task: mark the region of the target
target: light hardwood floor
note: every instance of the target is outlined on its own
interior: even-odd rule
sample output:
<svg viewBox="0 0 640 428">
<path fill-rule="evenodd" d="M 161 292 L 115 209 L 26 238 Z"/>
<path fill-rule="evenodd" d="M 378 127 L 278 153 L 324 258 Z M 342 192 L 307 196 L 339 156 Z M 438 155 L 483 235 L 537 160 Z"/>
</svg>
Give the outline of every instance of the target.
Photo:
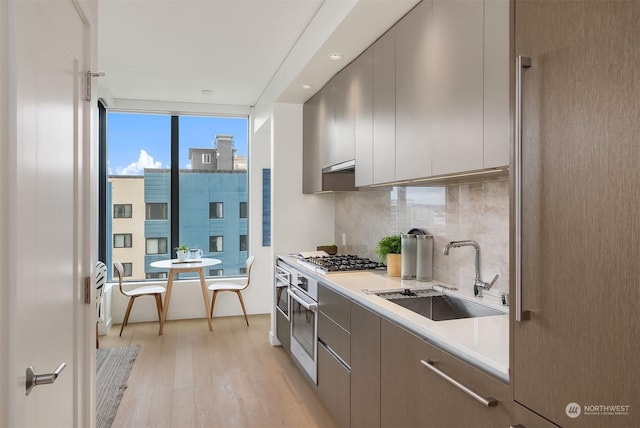
<svg viewBox="0 0 640 428">
<path fill-rule="evenodd" d="M 133 366 L 113 427 L 335 427 L 335 423 L 307 381 L 281 347 L 273 347 L 269 344 L 268 335 L 270 324 L 269 315 L 249 316 L 250 327 L 246 326 L 243 317 L 230 317 L 214 318 L 213 331 L 209 332 L 206 319 L 172 321 L 166 322 L 163 336 L 158 336 L 158 322 L 130 324 L 125 327 L 122 338 L 118 336 L 120 325 L 113 326 L 109 334 L 100 338 L 100 348 L 140 345 L 140 352 Z"/>
</svg>

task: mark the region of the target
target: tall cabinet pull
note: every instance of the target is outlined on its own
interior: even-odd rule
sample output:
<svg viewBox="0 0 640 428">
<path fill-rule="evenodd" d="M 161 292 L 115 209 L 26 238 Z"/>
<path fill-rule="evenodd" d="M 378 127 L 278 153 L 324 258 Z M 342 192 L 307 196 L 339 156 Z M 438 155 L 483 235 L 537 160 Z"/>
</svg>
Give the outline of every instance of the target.
<svg viewBox="0 0 640 428">
<path fill-rule="evenodd" d="M 421 364 L 422 364 L 429 369 L 447 381 L 472 397 L 484 405 L 488 407 L 493 407 L 498 405 L 498 400 L 492 397 L 483 397 L 451 377 L 434 366 L 434 362 L 430 360 L 421 360 Z"/>
<path fill-rule="evenodd" d="M 522 73 L 523 69 L 531 67 L 531 57 L 517 56 L 516 61 L 515 98 L 515 146 L 514 150 L 515 188 L 515 293 L 515 320 L 518 322 L 529 319 L 529 312 L 522 310 L 522 221 Z"/>
</svg>

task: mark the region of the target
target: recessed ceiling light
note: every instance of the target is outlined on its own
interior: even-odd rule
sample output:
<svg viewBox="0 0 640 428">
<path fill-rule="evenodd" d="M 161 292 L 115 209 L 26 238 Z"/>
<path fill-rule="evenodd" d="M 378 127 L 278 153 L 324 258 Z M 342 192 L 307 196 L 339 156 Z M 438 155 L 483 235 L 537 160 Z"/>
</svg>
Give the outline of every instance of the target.
<svg viewBox="0 0 640 428">
<path fill-rule="evenodd" d="M 339 53 L 333 53 L 329 55 L 329 59 L 335 61 L 341 60 L 343 57 L 343 55 Z"/>
<path fill-rule="evenodd" d="M 308 84 L 303 84 L 302 87 L 303 89 L 307 90 L 312 88 L 312 86 Z"/>
<path fill-rule="evenodd" d="M 212 95 L 213 91 L 208 89 L 203 89 L 202 92 L 203 95 L 207 96 Z"/>
</svg>

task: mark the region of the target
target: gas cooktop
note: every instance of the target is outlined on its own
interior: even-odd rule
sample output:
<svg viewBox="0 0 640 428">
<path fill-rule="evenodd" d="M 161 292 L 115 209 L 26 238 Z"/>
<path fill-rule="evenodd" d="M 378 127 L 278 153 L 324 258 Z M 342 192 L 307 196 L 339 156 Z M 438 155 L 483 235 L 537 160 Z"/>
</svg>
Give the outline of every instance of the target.
<svg viewBox="0 0 640 428">
<path fill-rule="evenodd" d="M 384 269 L 386 269 L 385 265 L 366 258 L 359 257 L 355 255 L 320 255 L 316 256 L 301 257 L 301 261 L 312 266 L 322 273 L 330 273 Z"/>
</svg>

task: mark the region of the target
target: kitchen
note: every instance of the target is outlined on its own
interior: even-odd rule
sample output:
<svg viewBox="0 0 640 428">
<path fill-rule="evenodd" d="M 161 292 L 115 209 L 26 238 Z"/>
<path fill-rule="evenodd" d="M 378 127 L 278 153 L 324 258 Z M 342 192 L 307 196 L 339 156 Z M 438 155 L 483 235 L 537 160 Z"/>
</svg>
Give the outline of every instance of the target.
<svg viewBox="0 0 640 428">
<path fill-rule="evenodd" d="M 378 281 L 379 274 L 310 275 L 318 280 L 317 393 L 342 424 L 393 426 L 637 426 L 637 294 L 638 221 L 628 215 L 638 203 L 637 144 L 633 143 L 633 126 L 627 119 L 638 116 L 624 92 L 639 94 L 638 79 L 627 74 L 627 67 L 607 68 L 621 57 L 638 64 L 638 44 L 626 40 L 616 26 L 628 24 L 638 11 L 632 2 L 604 5 L 602 2 L 515 2 L 515 55 L 512 58 L 510 95 L 515 144 L 506 146 L 511 168 L 505 178 L 491 151 L 460 160 L 460 165 L 476 164 L 441 172 L 448 167 L 433 160 L 448 151 L 436 141 L 429 154 L 428 144 L 408 144 L 411 136 L 400 139 L 400 115 L 422 107 L 430 114 L 428 102 L 400 97 L 421 83 L 395 76 L 395 136 L 383 122 L 390 116 L 381 114 L 381 145 L 395 137 L 395 152 L 376 147 L 376 98 L 386 100 L 384 90 L 373 85 L 373 113 L 365 111 L 371 101 L 359 92 L 352 123 L 355 122 L 355 185 L 366 184 L 358 192 L 336 192 L 334 239 L 309 241 L 306 247 L 289 248 L 281 255 L 336 242 L 340 253 L 372 258 L 377 239 L 420 226 L 434 235 L 434 279 L 469 292 L 473 287 L 473 252 L 455 250 L 455 262 L 442 253 L 447 241 L 475 239 L 482 249 L 483 282 L 499 273 L 496 289 L 508 293 L 510 327 L 502 356 L 502 375 L 486 365 L 481 354 L 469 358 L 469 349 L 461 345 L 447 348 L 437 333 L 418 329 L 404 310 L 402 320 L 393 317 L 390 307 L 363 295 L 363 289 L 406 287 L 398 280 L 393 287 Z M 332 158 L 339 165 L 341 148 L 331 147 L 321 115 L 332 107 L 336 118 L 331 130 L 337 136 L 341 125 L 350 121 L 339 94 L 348 93 L 341 80 L 357 85 L 371 76 L 334 76 L 333 104 L 330 84 L 328 94 L 317 95 L 305 104 L 304 190 L 321 193 L 334 184 L 324 179 Z M 369 393 L 366 403 L 380 403 L 380 413 L 372 419 L 371 410 L 354 396 L 357 369 L 354 344 L 359 340 L 350 325 L 322 310 L 322 289 L 338 294 L 353 314 L 361 310 L 382 318 L 380 333 L 374 336 L 383 342 L 370 359 L 377 361 L 364 391 Z M 426 189 L 436 194 L 439 185 L 445 202 L 445 215 L 434 207 L 420 209 L 420 222 L 410 214 L 414 198 L 406 195 Z M 364 112 L 373 115 L 374 149 L 359 151 L 360 101 Z M 376 62 L 376 48 L 384 53 L 386 34 L 373 47 L 373 82 L 377 67 L 387 77 L 410 67 L 398 67 L 401 27 L 396 28 L 396 69 L 384 70 L 384 59 Z M 437 376 L 427 376 L 422 358 L 432 352 L 443 362 L 441 371 L 450 378 L 435 387 Z M 328 392 L 322 386 L 322 373 L 329 371 L 340 384 Z M 333 337 L 332 329 L 350 334 L 351 348 L 347 339 L 328 341 L 323 336 Z M 495 102 L 493 91 L 485 91 L 484 102 Z M 485 134 L 484 142 L 496 142 L 496 133 Z M 582 92 L 575 89 L 587 81 L 594 85 Z M 473 367 L 492 375 L 483 381 Z M 408 385 L 419 378 L 426 386 L 413 388 Z M 602 301 L 616 301 L 602 314 Z M 458 125 L 449 130 L 454 135 L 467 125 Z M 339 361 L 343 372 L 326 362 Z M 488 120 L 481 133 L 497 124 Z M 563 23 L 575 17 L 576 23 L 568 28 Z M 460 103 L 474 101 L 466 92 Z M 411 115 L 403 118 L 418 129 L 423 123 L 410 123 Z M 450 150 L 449 163 L 460 151 Z M 490 171 L 490 178 L 472 173 Z M 405 371 L 393 369 L 394 365 L 412 368 Z M 497 111 L 485 103 L 485 113 Z M 593 49 L 607 59 L 601 62 Z M 474 402 L 479 395 L 485 407 Z M 483 62 L 485 67 L 495 66 L 494 62 Z M 460 360 L 446 363 L 452 355 Z M 350 397 L 339 392 L 351 389 Z M 349 175 L 350 165 L 341 174 Z"/>
<path fill-rule="evenodd" d="M 485 408 L 456 387 L 444 395 L 441 388 L 452 387 L 445 381 L 437 382 L 420 371 L 421 389 L 406 391 L 416 378 L 411 371 L 385 372 L 378 386 L 381 406 L 380 426 L 411 424 L 405 409 L 431 401 L 424 412 L 415 412 L 421 423 L 462 425 L 456 414 L 468 421 L 489 414 L 490 425 L 554 426 L 638 426 L 637 338 L 638 266 L 638 217 L 631 215 L 638 205 L 637 103 L 639 86 L 634 70 L 640 61 L 634 27 L 639 11 L 635 2 L 511 2 L 505 27 L 480 20 L 471 25 L 450 10 L 444 16 L 476 36 L 465 47 L 481 47 L 482 56 L 466 56 L 453 49 L 446 58 L 458 73 L 445 74 L 477 89 L 447 97 L 441 86 L 434 89 L 442 108 L 435 111 L 415 97 L 398 96 L 431 88 L 428 82 L 412 82 L 409 76 L 384 74 L 415 70 L 382 64 L 383 80 L 397 83 L 393 88 L 376 85 L 373 100 L 394 100 L 393 115 L 388 114 L 390 106 L 381 106 L 383 115 L 369 127 L 395 146 L 354 147 L 356 192 L 323 193 L 321 163 L 335 155 L 331 152 L 308 155 L 304 106 L 287 102 L 261 102 L 252 108 L 252 172 L 272 168 L 272 247 L 251 246 L 262 260 L 314 249 L 318 245 L 337 244 L 340 252 L 375 258 L 373 249 L 380 237 L 421 227 L 434 236 L 433 278 L 472 295 L 475 257 L 471 248 L 453 249 L 448 257 L 441 251 L 449 241 L 474 239 L 481 245 L 483 282 L 499 275 L 494 287 L 482 298 L 500 300 L 504 292 L 509 294 L 508 342 L 497 374 L 486 368 L 478 370 L 469 357 L 451 361 L 452 349 L 439 350 L 442 344 L 414 340 L 416 331 L 398 331 L 391 310 L 374 313 L 365 306 L 362 294 L 329 290 L 349 302 L 351 343 L 367 336 L 355 335 L 362 319 L 380 324 L 378 339 L 386 340 L 378 361 L 396 361 L 383 367 L 398 367 L 427 349 L 453 365 L 472 391 L 484 385 L 499 403 Z M 414 146 L 401 144 L 413 138 L 403 133 L 454 135 L 457 142 L 478 139 L 465 134 L 469 127 L 482 143 L 472 147 L 441 144 Z M 273 310 L 273 265 L 262 265 L 263 286 L 254 294 Z M 491 60 L 492 37 L 504 30 L 511 37 L 498 39 L 508 48 L 505 62 Z M 440 127 L 419 131 L 425 122 L 406 113 L 433 114 Z M 358 382 L 357 348 L 351 344 L 351 388 Z M 405 48 L 395 51 L 395 61 L 422 61 Z M 350 417 L 363 414 L 353 410 L 372 402 L 350 397 Z M 607 405 L 625 407 L 627 414 L 603 414 L 601 408 Z M 505 84 L 498 100 L 490 98 L 489 86 Z M 413 39 L 414 26 L 397 31 L 397 37 Z M 470 121 L 452 119 L 460 105 Z M 276 344 L 277 325 L 274 311 L 270 338 Z M 491 174 L 471 178 L 459 175 L 490 170 Z M 398 45 L 383 37 L 382 52 Z M 488 0 L 481 14 L 502 3 Z M 338 315 L 324 314 L 345 331 Z M 252 230 L 261 230 L 256 214 Z M 431 325 L 451 321 L 423 322 Z M 440 29 L 454 31 L 455 25 Z"/>
</svg>

